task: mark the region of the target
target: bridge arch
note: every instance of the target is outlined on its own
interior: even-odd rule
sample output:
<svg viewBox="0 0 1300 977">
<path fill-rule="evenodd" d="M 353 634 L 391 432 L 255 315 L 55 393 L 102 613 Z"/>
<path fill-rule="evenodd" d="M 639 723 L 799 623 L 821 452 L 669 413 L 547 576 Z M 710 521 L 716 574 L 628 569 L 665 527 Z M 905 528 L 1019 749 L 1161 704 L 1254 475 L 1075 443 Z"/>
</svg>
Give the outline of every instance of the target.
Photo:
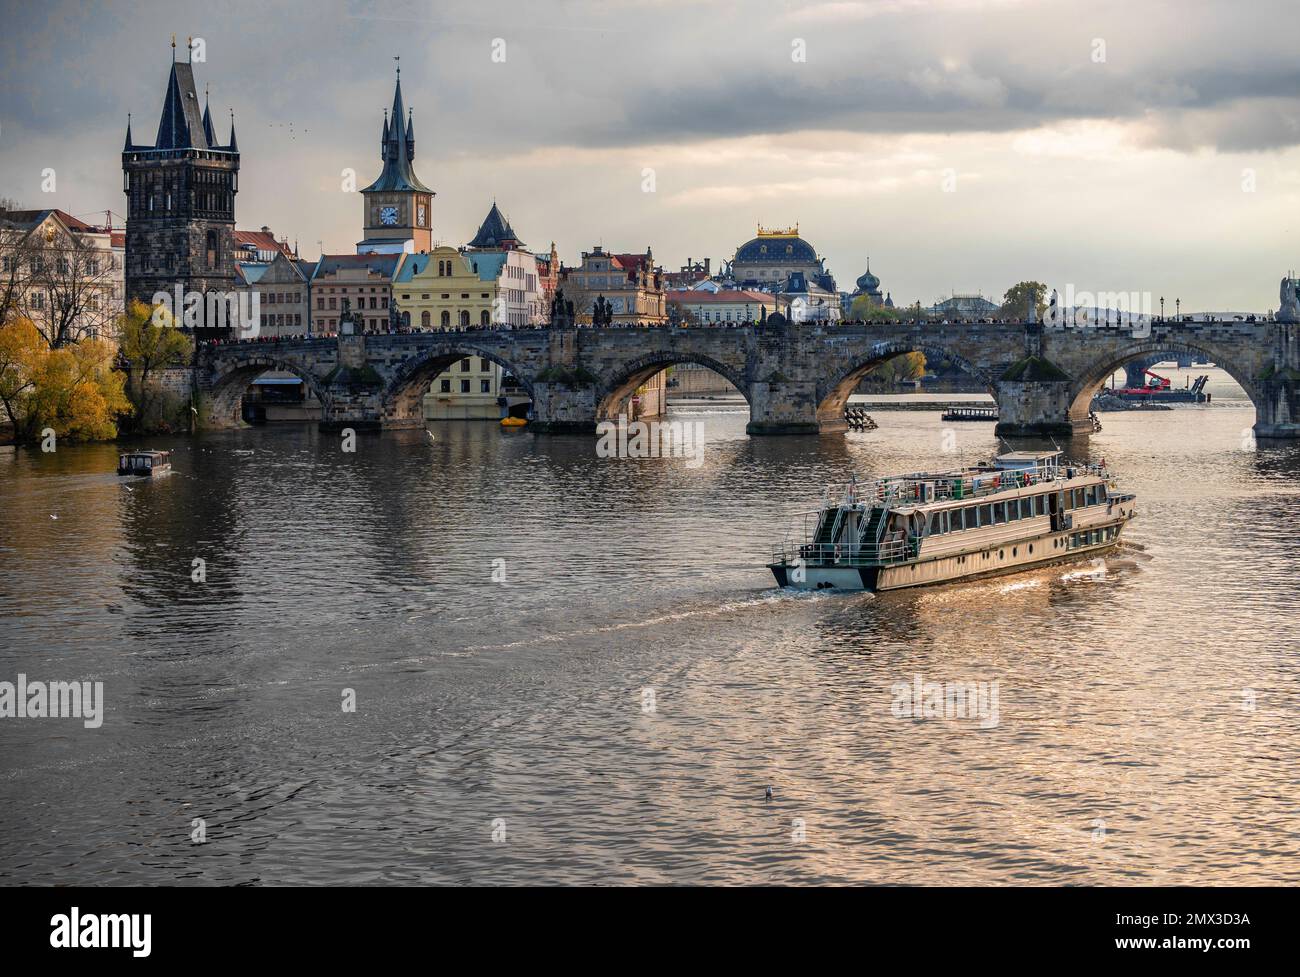
<svg viewBox="0 0 1300 977">
<path fill-rule="evenodd" d="M 476 356 L 492 362 L 511 374 L 535 402 L 536 398 L 531 379 L 514 364 L 489 348 L 466 342 L 451 341 L 431 347 L 400 367 L 383 391 L 382 410 L 384 422 L 424 422 L 423 399 L 434 379 L 457 362 L 468 357 Z"/>
<path fill-rule="evenodd" d="M 597 391 L 596 420 L 616 420 L 620 413 L 625 412 L 627 401 L 639 387 L 660 371 L 675 364 L 693 364 L 702 366 L 720 375 L 736 388 L 752 406 L 751 396 L 745 377 L 735 369 L 707 355 L 681 351 L 658 351 L 624 363 L 600 381 Z"/>
<path fill-rule="evenodd" d="M 849 367 L 839 369 L 818 385 L 816 417 L 820 430 L 831 431 L 844 429 L 844 410 L 850 396 L 867 373 L 894 357 L 914 352 L 921 352 L 930 360 L 944 360 L 954 364 L 985 387 L 996 402 L 997 392 L 993 378 L 966 358 L 945 347 L 929 342 L 883 341 L 872 344 L 863 359 L 855 359 Z"/>
<path fill-rule="evenodd" d="M 290 373 L 302 380 L 321 405 L 327 417 L 331 400 L 326 389 L 314 373 L 283 357 L 259 353 L 219 361 L 214 365 L 207 391 L 208 409 L 211 422 L 221 427 L 236 426 L 242 422 L 242 399 L 250 384 L 260 375 L 269 371 L 280 371 Z"/>
<path fill-rule="evenodd" d="M 1210 361 L 1229 374 L 1242 388 L 1258 413 L 1261 403 L 1261 394 L 1245 371 L 1233 361 L 1233 357 L 1215 349 L 1213 345 L 1194 341 L 1150 337 L 1129 343 L 1109 351 L 1089 365 L 1073 382 L 1070 390 L 1067 420 L 1078 429 L 1086 425 L 1092 399 L 1111 375 L 1130 362 L 1157 354 L 1184 354 Z"/>
</svg>

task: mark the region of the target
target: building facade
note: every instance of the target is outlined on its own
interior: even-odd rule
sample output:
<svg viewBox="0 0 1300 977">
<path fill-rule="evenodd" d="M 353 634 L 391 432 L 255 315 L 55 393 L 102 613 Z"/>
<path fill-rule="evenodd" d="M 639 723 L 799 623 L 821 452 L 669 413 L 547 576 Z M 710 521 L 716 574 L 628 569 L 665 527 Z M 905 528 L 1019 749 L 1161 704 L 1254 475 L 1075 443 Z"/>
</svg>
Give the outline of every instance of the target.
<svg viewBox="0 0 1300 977">
<path fill-rule="evenodd" d="M 279 253 L 268 263 L 237 262 L 237 272 L 241 282 L 237 289 L 257 295 L 259 314 L 259 336 L 290 337 L 310 335 L 312 326 L 310 295 L 310 287 L 315 268 L 314 263 L 288 257 Z"/>
<path fill-rule="evenodd" d="M 799 236 L 799 226 L 781 229 L 764 229 L 760 224 L 757 229 L 757 236 L 739 247 L 725 272 L 742 288 L 759 288 L 776 291 L 795 274 L 800 274 L 824 291 L 836 292 L 835 281 L 826 269 L 824 261 L 810 244 Z"/>
<path fill-rule="evenodd" d="M 756 322 L 778 310 L 778 299 L 774 294 L 750 290 L 727 290 L 685 289 L 666 292 L 670 319 L 683 325 Z"/>
<path fill-rule="evenodd" d="M 668 320 L 662 269 L 655 266 L 651 248 L 642 254 L 607 252 L 597 245 L 591 252 L 583 252 L 580 267 L 566 270 L 562 284 L 566 297 L 575 303 L 575 316 L 579 324 L 591 325 L 594 304 L 602 295 L 613 307 L 612 321 L 616 324 L 660 324 Z"/>
<path fill-rule="evenodd" d="M 390 331 L 390 307 L 393 280 L 404 256 L 399 253 L 374 253 L 359 255 L 323 255 L 315 265 L 310 284 L 311 319 L 309 327 L 313 335 L 333 336 L 338 334 L 343 310 L 350 309 L 364 332 L 381 333 Z"/>
<path fill-rule="evenodd" d="M 61 210 L 0 211 L 0 289 L 5 305 L 0 316 L 21 316 L 33 322 L 53 345 L 88 338 L 117 339 L 116 319 L 124 310 L 125 281 L 121 231 L 90 225 Z"/>
<path fill-rule="evenodd" d="M 157 292 L 172 294 L 178 285 L 186 292 L 228 291 L 235 286 L 234 223 L 240 161 L 232 115 L 228 143 L 218 144 L 207 105 L 200 116 L 192 65 L 173 61 L 157 133 L 153 144 L 135 144 L 129 120 L 122 159 L 127 206 L 125 287 L 127 300 L 139 300 L 149 305 Z"/>
</svg>

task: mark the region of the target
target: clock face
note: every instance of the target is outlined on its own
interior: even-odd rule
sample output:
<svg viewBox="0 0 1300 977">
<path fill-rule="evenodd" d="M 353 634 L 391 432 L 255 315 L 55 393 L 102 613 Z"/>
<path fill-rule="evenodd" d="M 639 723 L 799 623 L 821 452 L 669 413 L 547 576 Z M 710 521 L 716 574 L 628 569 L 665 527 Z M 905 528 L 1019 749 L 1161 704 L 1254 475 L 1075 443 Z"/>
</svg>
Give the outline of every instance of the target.
<svg viewBox="0 0 1300 977">
<path fill-rule="evenodd" d="M 398 220 L 398 209 L 394 206 L 388 206 L 380 208 L 380 220 L 382 224 L 391 226 L 397 224 Z"/>
<path fill-rule="evenodd" d="M 424 227 L 426 223 L 426 210 L 425 205 L 422 204 L 417 207 L 417 222 L 420 227 Z"/>
</svg>

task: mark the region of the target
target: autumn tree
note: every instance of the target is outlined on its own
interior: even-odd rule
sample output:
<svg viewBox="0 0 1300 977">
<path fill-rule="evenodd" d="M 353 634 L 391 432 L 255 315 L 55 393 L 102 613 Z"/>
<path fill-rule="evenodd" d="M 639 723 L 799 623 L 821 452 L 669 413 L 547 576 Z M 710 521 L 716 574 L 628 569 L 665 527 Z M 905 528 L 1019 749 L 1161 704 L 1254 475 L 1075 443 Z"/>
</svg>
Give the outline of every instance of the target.
<svg viewBox="0 0 1300 977">
<path fill-rule="evenodd" d="M 21 318 L 0 326 L 0 399 L 18 442 L 38 441 L 43 430 L 49 427 L 60 437 L 78 440 L 110 439 L 117 435 L 116 418 L 129 409 L 122 373 L 114 369 L 114 350 L 111 344 L 99 339 L 86 339 L 53 350 L 35 325 Z"/>
</svg>

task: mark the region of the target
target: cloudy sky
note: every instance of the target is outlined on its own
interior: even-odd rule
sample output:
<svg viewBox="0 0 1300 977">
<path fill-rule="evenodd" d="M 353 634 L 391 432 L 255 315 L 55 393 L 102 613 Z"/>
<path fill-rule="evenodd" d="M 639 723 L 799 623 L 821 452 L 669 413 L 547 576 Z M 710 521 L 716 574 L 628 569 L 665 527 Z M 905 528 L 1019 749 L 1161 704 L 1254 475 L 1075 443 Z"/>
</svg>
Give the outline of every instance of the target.
<svg viewBox="0 0 1300 977">
<path fill-rule="evenodd" d="M 304 256 L 353 250 L 361 235 L 361 201 L 342 189 L 344 169 L 355 169 L 362 187 L 378 174 L 382 110 L 391 103 L 394 56 L 400 56 L 405 100 L 415 111 L 418 175 L 435 190 L 434 235 L 453 245 L 467 241 L 495 197 L 529 246 L 545 251 L 553 238 L 568 263 L 595 244 L 629 252 L 651 245 L 661 264 L 674 270 L 689 257 L 728 258 L 757 225 L 798 224 L 845 289 L 870 264 L 896 302 L 930 301 L 956 290 L 997 295 L 1022 278 L 1093 291 L 1149 291 L 1192 308 L 1274 309 L 1281 274 L 1300 265 L 1300 71 L 1292 0 L 843 0 L 823 3 L 788 0 L 501 0 L 364 2 L 0 2 L 0 195 L 85 216 L 124 209 L 119 156 L 129 111 L 137 142 L 154 137 L 167 75 L 171 35 L 202 37 L 207 61 L 195 67 L 224 139 L 233 107 L 242 157 L 239 227 L 267 226 L 299 243 Z M 44 168 L 56 170 L 56 192 L 41 192 Z"/>
</svg>

